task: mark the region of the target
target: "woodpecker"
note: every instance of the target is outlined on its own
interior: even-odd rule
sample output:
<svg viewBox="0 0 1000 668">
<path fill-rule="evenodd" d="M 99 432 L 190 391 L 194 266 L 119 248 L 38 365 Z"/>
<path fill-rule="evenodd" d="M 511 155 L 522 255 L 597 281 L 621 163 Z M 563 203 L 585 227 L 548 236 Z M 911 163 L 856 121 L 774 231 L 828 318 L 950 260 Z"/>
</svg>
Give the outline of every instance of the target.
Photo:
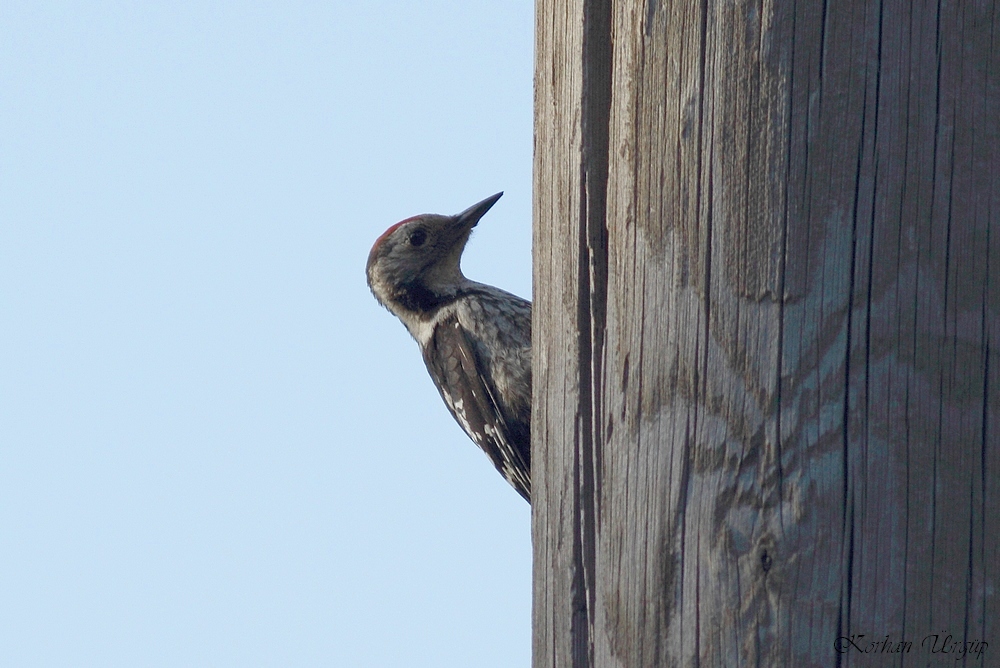
<svg viewBox="0 0 1000 668">
<path fill-rule="evenodd" d="M 429 373 L 451 414 L 470 438 L 485 452 L 496 468 L 524 499 L 530 501 L 531 319 L 531 303 L 506 291 L 467 279 L 460 270 L 461 257 L 473 228 L 502 195 L 502 191 L 453 216 L 426 214 L 408 218 L 388 228 L 373 244 L 366 265 L 367 282 L 377 301 L 398 317 L 419 345 Z"/>
</svg>

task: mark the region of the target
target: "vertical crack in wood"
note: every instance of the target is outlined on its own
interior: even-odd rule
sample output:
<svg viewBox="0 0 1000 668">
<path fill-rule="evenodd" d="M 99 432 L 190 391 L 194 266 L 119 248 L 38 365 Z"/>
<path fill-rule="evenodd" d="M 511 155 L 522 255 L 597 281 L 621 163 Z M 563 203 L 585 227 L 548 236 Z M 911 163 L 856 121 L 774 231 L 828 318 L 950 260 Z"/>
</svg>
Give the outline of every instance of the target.
<svg viewBox="0 0 1000 668">
<path fill-rule="evenodd" d="M 607 219 L 608 152 L 612 65 L 611 22 L 611 0 L 585 0 L 583 22 L 582 148 L 578 275 L 578 311 L 580 412 L 575 468 L 577 511 L 579 517 L 574 534 L 575 560 L 581 582 L 574 581 L 573 666 L 594 666 L 593 636 L 597 569 L 596 561 L 597 529 L 600 513 L 600 485 L 604 439 L 600 424 L 602 413 L 603 354 L 606 323 L 607 281 Z"/>
<path fill-rule="evenodd" d="M 778 523 L 782 533 L 786 530 L 784 512 L 785 505 L 783 456 L 782 405 L 785 334 L 785 304 L 788 298 L 786 285 L 788 262 L 789 194 L 792 182 L 793 141 L 795 141 L 793 117 L 796 79 L 795 56 L 795 39 L 796 29 L 795 14 L 793 10 L 791 24 L 790 65 L 788 69 L 788 91 L 786 112 L 788 121 L 785 151 L 785 184 L 782 195 L 782 218 L 780 236 L 780 248 L 778 272 L 777 299 L 778 314 L 777 321 L 777 340 L 776 345 L 777 355 L 774 380 L 775 460 L 777 479 L 777 501 Z"/>
<path fill-rule="evenodd" d="M 848 276 L 846 317 L 846 337 L 844 356 L 844 388 L 842 414 L 842 445 L 843 509 L 842 532 L 846 539 L 846 553 L 844 557 L 844 572 L 840 606 L 842 627 L 850 633 L 853 585 L 855 524 L 854 514 L 855 502 L 855 493 L 851 468 L 851 448 L 850 427 L 851 405 L 851 365 L 854 317 L 854 301 L 856 281 L 858 208 L 860 196 L 864 143 L 864 133 L 868 105 L 866 88 L 865 97 L 861 107 L 861 131 L 858 136 L 857 154 L 854 183 Z"/>
</svg>

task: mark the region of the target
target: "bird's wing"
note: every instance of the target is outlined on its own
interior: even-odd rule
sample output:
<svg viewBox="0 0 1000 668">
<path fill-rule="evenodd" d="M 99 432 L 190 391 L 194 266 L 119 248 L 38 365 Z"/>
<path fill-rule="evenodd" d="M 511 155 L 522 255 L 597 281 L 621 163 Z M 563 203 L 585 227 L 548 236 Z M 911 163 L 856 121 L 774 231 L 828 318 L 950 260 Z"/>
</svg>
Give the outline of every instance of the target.
<svg viewBox="0 0 1000 668">
<path fill-rule="evenodd" d="M 474 344 L 455 316 L 441 319 L 423 349 L 424 361 L 447 406 L 460 426 L 487 455 L 501 474 L 525 499 L 530 501 L 530 438 L 526 437 L 527 430 L 507 423 L 499 406 L 497 393 L 488 378 L 488 373 L 484 363 L 476 353 Z"/>
</svg>

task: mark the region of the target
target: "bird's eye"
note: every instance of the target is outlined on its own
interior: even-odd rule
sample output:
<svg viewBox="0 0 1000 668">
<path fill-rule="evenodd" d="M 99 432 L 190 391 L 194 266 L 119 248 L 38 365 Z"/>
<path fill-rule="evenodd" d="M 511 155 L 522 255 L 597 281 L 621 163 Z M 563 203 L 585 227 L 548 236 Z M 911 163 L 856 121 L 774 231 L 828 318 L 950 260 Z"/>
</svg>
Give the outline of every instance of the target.
<svg viewBox="0 0 1000 668">
<path fill-rule="evenodd" d="M 409 239 L 409 243 L 413 246 L 420 246 L 425 243 L 427 235 L 426 231 L 422 229 L 418 229 L 411 233 Z"/>
</svg>

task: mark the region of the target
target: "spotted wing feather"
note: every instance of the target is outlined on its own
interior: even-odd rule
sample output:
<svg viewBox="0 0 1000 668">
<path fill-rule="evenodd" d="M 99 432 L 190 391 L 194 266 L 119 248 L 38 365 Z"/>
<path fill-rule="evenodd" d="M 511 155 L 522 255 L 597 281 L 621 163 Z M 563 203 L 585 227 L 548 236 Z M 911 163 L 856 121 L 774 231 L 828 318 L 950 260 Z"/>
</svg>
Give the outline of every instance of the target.
<svg viewBox="0 0 1000 668">
<path fill-rule="evenodd" d="M 504 417 L 496 391 L 485 372 L 486 363 L 477 352 L 474 342 L 455 317 L 441 319 L 423 350 L 423 357 L 429 372 L 451 413 L 463 429 L 487 455 L 501 474 L 525 499 L 530 501 L 530 433 L 526 425 L 512 424 Z"/>
</svg>

